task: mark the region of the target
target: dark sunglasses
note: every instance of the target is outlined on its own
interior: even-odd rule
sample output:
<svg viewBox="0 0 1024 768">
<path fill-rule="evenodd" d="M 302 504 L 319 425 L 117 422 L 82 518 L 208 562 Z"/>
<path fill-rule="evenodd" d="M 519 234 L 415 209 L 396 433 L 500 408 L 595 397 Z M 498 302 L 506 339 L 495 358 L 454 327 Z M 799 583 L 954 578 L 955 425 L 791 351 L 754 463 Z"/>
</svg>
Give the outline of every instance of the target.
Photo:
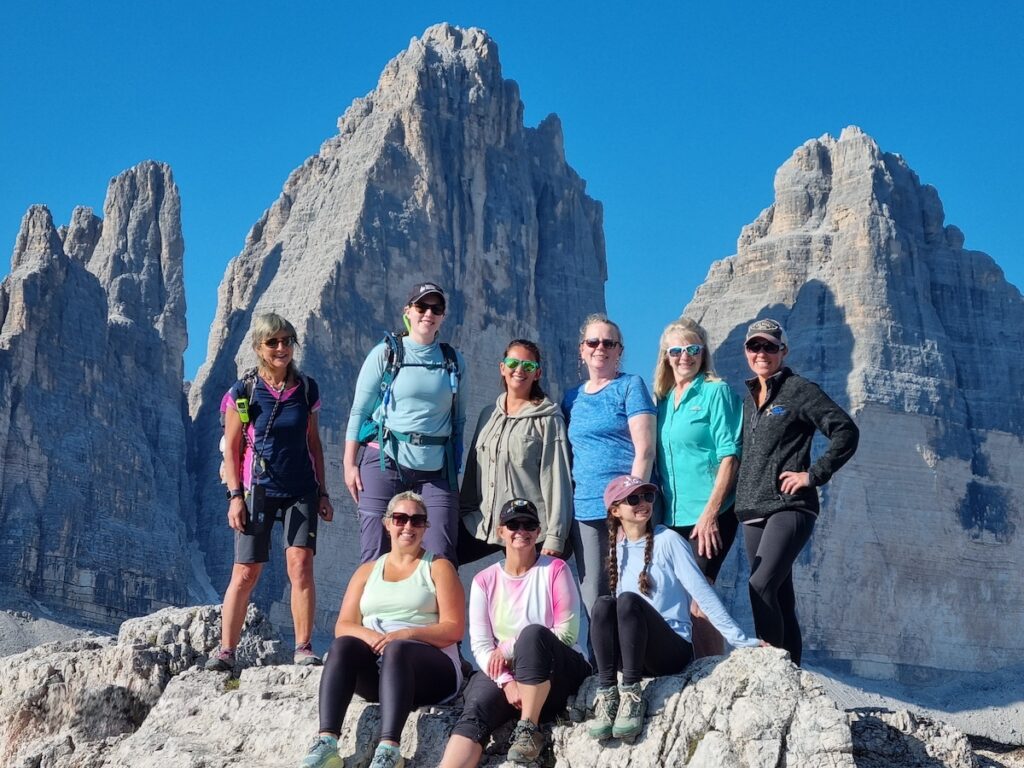
<svg viewBox="0 0 1024 768">
<path fill-rule="evenodd" d="M 508 530 L 513 532 L 521 530 L 528 532 L 538 531 L 539 527 L 539 523 L 535 521 L 515 519 L 505 523 L 505 526 Z"/>
<path fill-rule="evenodd" d="M 412 305 L 420 314 L 425 314 L 429 311 L 436 316 L 444 316 L 446 312 L 446 308 L 445 304 L 441 303 L 414 302 Z"/>
<path fill-rule="evenodd" d="M 504 365 L 510 370 L 514 370 L 520 366 L 525 373 L 532 373 L 536 371 L 540 368 L 540 363 L 534 361 L 522 360 L 511 357 L 505 357 L 503 360 Z"/>
<path fill-rule="evenodd" d="M 585 339 L 583 343 L 589 348 L 594 349 L 598 348 L 599 346 L 606 350 L 614 349 L 622 345 L 620 342 L 612 339 L 603 339 L 591 338 L 589 339 Z"/>
<path fill-rule="evenodd" d="M 411 524 L 413 528 L 422 528 L 429 527 L 428 516 L 421 514 L 393 513 L 390 520 L 398 527 L 404 527 L 408 524 Z"/>
<path fill-rule="evenodd" d="M 692 344 L 684 346 L 675 346 L 667 349 L 667 355 L 672 358 L 679 357 L 685 351 L 688 356 L 695 357 L 703 351 L 704 346 L 699 344 Z"/>
<path fill-rule="evenodd" d="M 775 354 L 779 352 L 782 347 L 778 344 L 773 342 L 758 340 L 751 340 L 745 344 L 747 351 L 754 353 L 764 352 L 770 354 Z"/>
<path fill-rule="evenodd" d="M 277 349 L 280 344 L 287 348 L 293 347 L 297 342 L 296 337 L 292 336 L 286 337 L 277 337 L 265 339 L 263 343 L 265 346 L 271 349 Z"/>
<path fill-rule="evenodd" d="M 642 501 L 649 503 L 653 503 L 656 495 L 652 490 L 639 493 L 631 494 L 623 499 L 616 502 L 616 505 L 623 503 L 625 503 L 631 506 L 637 506 Z"/>
</svg>

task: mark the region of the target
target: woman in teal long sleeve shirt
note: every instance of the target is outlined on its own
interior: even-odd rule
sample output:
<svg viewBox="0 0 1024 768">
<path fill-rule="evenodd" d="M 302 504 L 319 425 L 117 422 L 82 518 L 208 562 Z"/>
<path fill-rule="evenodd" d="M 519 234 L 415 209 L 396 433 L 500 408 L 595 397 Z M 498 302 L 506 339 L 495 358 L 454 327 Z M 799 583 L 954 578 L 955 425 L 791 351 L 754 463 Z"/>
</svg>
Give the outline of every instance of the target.
<svg viewBox="0 0 1024 768">
<path fill-rule="evenodd" d="M 654 390 L 657 403 L 657 466 L 663 485 L 666 525 L 689 541 L 701 571 L 712 585 L 736 536 L 738 524 L 733 508 L 735 480 L 739 464 L 742 423 L 742 404 L 738 396 L 715 374 L 705 331 L 700 325 L 684 317 L 668 324 L 661 337 L 658 361 L 654 374 Z M 692 608 L 694 626 L 693 639 L 696 656 L 715 655 L 723 653 L 722 638 L 695 604 Z"/>
</svg>

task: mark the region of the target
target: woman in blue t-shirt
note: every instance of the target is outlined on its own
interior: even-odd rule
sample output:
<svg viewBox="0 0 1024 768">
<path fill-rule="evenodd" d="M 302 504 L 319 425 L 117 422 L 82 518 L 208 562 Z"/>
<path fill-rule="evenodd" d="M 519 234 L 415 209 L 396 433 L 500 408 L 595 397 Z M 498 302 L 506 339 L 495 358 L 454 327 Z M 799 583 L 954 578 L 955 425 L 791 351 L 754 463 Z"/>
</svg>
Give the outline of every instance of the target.
<svg viewBox="0 0 1024 768">
<path fill-rule="evenodd" d="M 223 479 L 228 489 L 228 524 L 235 532 L 235 561 L 223 604 L 221 648 L 205 665 L 211 671 L 228 671 L 234 666 L 235 654 L 249 598 L 269 557 L 271 537 L 277 519 L 284 523 L 287 570 L 291 586 L 291 606 L 296 642 L 294 661 L 298 664 L 320 664 L 320 660 L 312 651 L 311 640 L 315 603 L 313 567 L 318 519 L 333 520 L 333 510 L 325 483 L 323 452 L 318 430 L 319 390 L 316 381 L 300 373 L 292 358 L 298 336 L 293 325 L 281 316 L 271 313 L 257 316 L 252 329 L 252 343 L 259 365 L 234 384 L 220 405 L 225 420 Z"/>
<path fill-rule="evenodd" d="M 571 534 L 584 605 L 589 613 L 598 596 L 608 593 L 607 581 L 603 564 L 607 546 L 606 510 L 603 503 L 603 492 L 608 483 L 617 476 L 628 474 L 649 480 L 655 456 L 655 407 L 645 382 L 638 375 L 622 373 L 619 369 L 624 348 L 620 328 L 604 314 L 593 314 L 587 317 L 581 328 L 579 348 L 581 360 L 587 371 L 587 381 L 566 393 L 562 403 L 572 452 L 575 518 Z"/>
</svg>

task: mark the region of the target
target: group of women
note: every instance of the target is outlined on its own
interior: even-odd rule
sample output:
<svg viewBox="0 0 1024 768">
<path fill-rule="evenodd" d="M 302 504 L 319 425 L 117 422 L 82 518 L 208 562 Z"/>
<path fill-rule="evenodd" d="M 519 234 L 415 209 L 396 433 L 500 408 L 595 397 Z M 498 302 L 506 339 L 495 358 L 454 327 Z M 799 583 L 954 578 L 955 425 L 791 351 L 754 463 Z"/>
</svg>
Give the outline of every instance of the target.
<svg viewBox="0 0 1024 768">
<path fill-rule="evenodd" d="M 855 452 L 858 430 L 848 415 L 815 385 L 783 365 L 790 346 L 783 326 L 769 318 L 752 323 L 745 337 L 749 395 L 743 403 L 715 373 L 705 331 L 687 318 L 674 321 L 662 333 L 652 398 L 642 378 L 620 371 L 624 346 L 620 328 L 604 315 L 590 315 L 581 328 L 579 351 L 585 379 L 556 405 L 541 388 L 541 351 L 533 340 L 513 339 L 497 364 L 503 391 L 477 421 L 458 488 L 466 381 L 462 357 L 437 339 L 447 311 L 447 295 L 435 282 L 414 285 L 402 314 L 406 332 L 373 348 L 360 371 L 345 441 L 344 483 L 358 506 L 362 564 L 349 583 L 320 685 L 320 733 L 302 764 L 308 768 L 341 766 L 336 742 L 353 692 L 381 704 L 382 731 L 370 768 L 402 766 L 398 739 L 412 707 L 450 700 L 463 685 L 458 644 L 465 630 L 466 602 L 455 568 L 502 549 L 505 556 L 472 579 L 468 610 L 470 646 L 478 668 L 465 687 L 463 711 L 446 748 L 441 766 L 477 766 L 489 736 L 504 723 L 515 719 L 508 758 L 521 764 L 535 761 L 545 745 L 539 725 L 557 714 L 585 677 L 596 671 L 599 683 L 590 733 L 596 739 L 635 739 L 643 727 L 642 677 L 679 673 L 695 657 L 723 652 L 723 637 L 733 647 L 767 644 L 783 647 L 798 664 L 802 652 L 791 567 L 810 535 L 818 512 L 817 491 Z M 287 392 L 289 381 L 267 376 L 293 350 L 295 331 L 287 325 L 288 345 L 257 323 L 253 344 L 262 365 L 244 430 L 237 427 L 239 381 L 226 398 L 226 445 L 245 446 L 245 467 L 261 465 L 267 430 L 277 429 L 285 410 L 264 395 Z M 314 406 L 303 424 L 314 490 L 305 498 L 295 489 L 269 507 L 285 519 L 289 565 L 315 542 L 315 520 L 333 515 L 324 485 Z M 225 600 L 223 645 L 213 664 L 231 652 L 255 575 L 239 573 L 250 562 L 265 562 L 270 543 L 246 561 L 248 490 L 232 486 L 243 478 L 228 472 L 229 522 L 236 531 L 236 569 Z M 748 638 L 731 618 L 711 587 L 741 523 L 751 569 L 750 592 L 757 638 Z M 818 431 L 828 439 L 825 451 L 812 464 L 810 444 Z M 588 619 L 593 668 L 580 635 L 582 614 Z M 296 619 L 296 640 L 309 654 L 307 624 Z M 314 532 L 303 540 L 290 532 L 299 516 Z M 316 384 L 293 372 L 292 378 L 311 389 Z M 565 563 L 572 555 L 577 576 Z"/>
</svg>

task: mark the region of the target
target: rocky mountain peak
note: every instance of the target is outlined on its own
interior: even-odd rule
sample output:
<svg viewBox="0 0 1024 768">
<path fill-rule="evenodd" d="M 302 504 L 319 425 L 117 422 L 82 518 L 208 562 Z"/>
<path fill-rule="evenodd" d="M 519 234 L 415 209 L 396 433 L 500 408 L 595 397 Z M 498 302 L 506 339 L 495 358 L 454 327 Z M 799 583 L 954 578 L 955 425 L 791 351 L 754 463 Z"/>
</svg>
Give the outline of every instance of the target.
<svg viewBox="0 0 1024 768">
<path fill-rule="evenodd" d="M 32 205 L 24 215 L 17 237 L 11 260 L 11 271 L 29 270 L 41 264 L 59 259 L 64 255 L 61 239 L 54 225 L 51 213 L 47 207 L 42 205 Z"/>
<path fill-rule="evenodd" d="M 776 200 L 739 237 L 737 254 L 714 264 L 685 312 L 708 327 L 721 373 L 734 384 L 749 375 L 742 353 L 743 330 L 751 320 L 769 315 L 786 324 L 791 346 L 787 361 L 857 415 L 862 442 L 854 461 L 823 489 L 824 510 L 799 576 L 814 597 L 807 636 L 819 651 L 839 658 L 876 659 L 874 671 L 919 666 L 980 669 L 1024 660 L 1024 643 L 985 607 L 997 604 L 1024 611 L 1024 596 L 1007 588 L 1009 575 L 1024 566 L 1024 498 L 1020 493 L 1024 455 L 1024 403 L 1018 393 L 1024 373 L 1024 299 L 987 254 L 963 248 L 963 233 L 947 225 L 937 190 L 922 182 L 901 156 L 885 152 L 864 131 L 850 126 L 837 139 L 827 136 L 805 142 L 779 169 L 775 177 Z M 877 584 L 886 584 L 886 605 L 877 603 Z M 869 642 L 861 627 L 883 627 Z M 976 564 L 983 560 L 992 564 L 980 574 Z"/>
<path fill-rule="evenodd" d="M 451 294 L 442 336 L 462 351 L 468 364 L 466 398 L 470 430 L 480 409 L 497 395 L 496 363 L 510 338 L 527 335 L 541 342 L 550 389 L 574 378 L 577 328 L 584 315 L 604 308 L 603 285 L 606 273 L 601 205 L 587 196 L 584 182 L 565 162 L 560 122 L 552 116 L 536 129 L 524 126 L 518 87 L 502 75 L 496 43 L 482 31 L 441 24 L 430 28 L 386 65 L 374 91 L 354 102 L 339 121 L 339 133 L 290 175 L 281 194 L 250 231 L 241 253 L 229 265 L 221 285 L 208 355 L 189 394 L 194 425 L 200 532 L 215 585 L 224 586 L 230 566 L 230 532 L 223 524 L 223 497 L 217 490 L 219 402 L 239 370 L 254 363 L 248 335 L 253 315 L 275 310 L 293 321 L 300 333 L 299 364 L 321 383 L 328 482 L 335 499 L 344 499 L 339 460 L 354 381 L 363 358 L 385 332 L 399 327 L 407 289 L 415 280 L 438 280 Z M 331 563 L 330 572 L 341 575 L 354 565 L 353 536 L 342 528 L 350 516 L 342 513 L 321 539 L 318 560 Z M 322 589 L 325 626 L 340 596 L 337 578 Z M 284 576 L 268 568 L 264 596 L 282 594 Z"/>
<path fill-rule="evenodd" d="M 0 523 L 5 533 L 0 546 L 0 583 L 8 596 L 40 602 L 94 626 L 112 626 L 125 617 L 187 600 L 193 576 L 184 553 L 187 539 L 182 500 L 188 497 L 182 379 L 185 332 L 179 199 L 167 166 L 144 162 L 111 181 L 102 222 L 88 208 L 76 208 L 70 225 L 57 231 L 47 208 L 35 205 L 27 212 L 15 246 L 12 271 L 0 286 Z"/>
</svg>

